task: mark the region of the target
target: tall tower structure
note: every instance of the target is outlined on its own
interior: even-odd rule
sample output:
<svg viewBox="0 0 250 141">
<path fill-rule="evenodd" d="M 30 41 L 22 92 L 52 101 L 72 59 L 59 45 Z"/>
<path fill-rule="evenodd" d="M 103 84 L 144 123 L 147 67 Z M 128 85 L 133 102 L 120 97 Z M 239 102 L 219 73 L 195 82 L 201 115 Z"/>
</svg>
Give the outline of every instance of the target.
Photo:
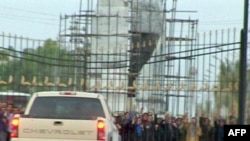
<svg viewBox="0 0 250 141">
<path fill-rule="evenodd" d="M 165 14 L 164 7 L 165 5 L 163 1 L 143 0 L 138 0 L 132 2 L 130 6 L 131 12 L 130 32 L 136 35 L 131 37 L 130 44 L 133 45 L 130 49 L 131 52 L 130 57 L 130 67 L 129 72 L 139 74 L 137 75 L 128 77 L 128 85 L 132 85 L 135 81 L 137 85 L 137 92 L 136 99 L 137 107 L 142 107 L 146 110 L 153 109 L 159 109 L 159 108 L 163 101 L 152 94 L 159 93 L 162 89 L 158 87 L 165 85 L 164 84 L 164 77 L 154 77 L 157 75 L 164 76 L 165 70 L 164 61 L 156 62 L 162 59 L 162 57 L 152 57 L 152 56 L 161 54 L 166 53 L 166 49 L 164 45 L 165 32 L 164 21 Z M 158 88 L 153 88 L 156 86 Z"/>
<path fill-rule="evenodd" d="M 103 68 L 99 70 L 97 69 L 93 72 L 102 74 L 102 84 L 106 86 L 112 85 L 112 80 L 114 84 L 124 83 L 125 85 L 122 95 L 116 90 L 107 89 L 105 93 L 111 104 L 112 98 L 118 97 L 123 101 L 127 101 L 127 96 L 129 97 L 127 105 L 127 109 L 131 109 L 135 103 L 135 97 L 140 97 L 140 90 L 135 85 L 139 86 L 143 83 L 141 78 L 152 76 L 154 71 L 151 70 L 147 67 L 143 68 L 145 64 L 149 61 L 152 54 L 159 44 L 159 40 L 162 34 L 163 24 L 163 13 L 160 6 L 160 2 L 149 0 L 126 1 L 122 0 L 107 0 L 105 1 L 99 0 L 97 6 L 96 15 L 93 19 L 92 26 L 92 46 L 91 48 L 92 52 L 97 52 L 101 56 L 91 56 L 91 62 L 108 62 L 106 63 L 95 63 L 90 67 L 99 67 Z M 104 68 L 108 66 L 110 68 Z M 91 79 L 93 81 L 97 81 L 92 79 Z"/>
<path fill-rule="evenodd" d="M 65 18 L 71 18 L 78 23 L 71 28 L 78 30 L 67 34 L 65 30 L 64 34 L 76 40 L 75 44 L 82 44 L 79 42 L 84 41 L 83 47 L 77 45 L 83 53 L 74 50 L 75 54 L 79 54 L 83 57 L 82 61 L 83 67 L 83 77 L 85 81 L 82 90 L 103 94 L 106 98 L 109 105 L 112 111 L 138 110 L 142 107 L 146 111 L 154 108 L 156 112 L 168 110 L 168 101 L 174 101 L 173 98 L 169 100 L 170 94 L 179 99 L 180 93 L 175 89 L 179 83 L 181 72 L 176 73 L 182 65 L 176 66 L 176 64 L 188 64 L 185 57 L 174 55 L 176 51 L 181 51 L 180 47 L 184 44 L 190 46 L 189 42 L 193 41 L 186 38 L 191 33 L 184 33 L 184 31 L 194 32 L 189 29 L 191 20 L 181 20 L 175 18 L 176 6 L 176 0 L 173 0 L 173 8 L 167 12 L 166 4 L 166 0 L 159 1 L 151 0 L 97 0 L 96 6 L 93 1 L 89 0 L 88 3 L 90 3 L 87 10 L 80 10 L 79 14 L 68 16 Z M 175 28 L 179 28 L 180 35 L 175 34 Z M 166 13 L 172 13 L 171 16 L 169 19 Z M 179 26 L 175 25 L 180 22 Z M 186 62 L 179 61 L 182 59 Z M 184 89 L 177 89 L 179 91 Z M 67 25 L 69 22 L 65 22 Z"/>
<path fill-rule="evenodd" d="M 91 68 L 96 68 L 90 70 L 92 74 L 98 74 L 98 77 L 95 76 L 90 78 L 91 85 L 94 85 L 100 82 L 101 88 L 95 89 L 100 93 L 101 93 L 106 97 L 110 107 L 113 111 L 122 110 L 126 109 L 127 93 L 126 91 L 127 85 L 126 85 L 128 73 L 128 63 L 129 57 L 127 52 L 128 44 L 128 28 L 129 28 L 127 20 L 128 20 L 128 8 L 126 4 L 121 0 L 98 0 L 97 3 L 97 7 L 95 13 L 95 15 L 92 19 L 92 24 L 91 29 L 92 33 L 91 52 L 96 54 L 91 56 Z"/>
</svg>

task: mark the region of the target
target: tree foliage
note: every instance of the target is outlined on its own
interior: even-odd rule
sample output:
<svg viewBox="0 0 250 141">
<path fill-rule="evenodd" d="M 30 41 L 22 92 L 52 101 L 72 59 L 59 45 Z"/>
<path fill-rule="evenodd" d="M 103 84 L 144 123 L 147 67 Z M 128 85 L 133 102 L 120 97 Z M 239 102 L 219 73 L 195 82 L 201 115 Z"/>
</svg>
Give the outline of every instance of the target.
<svg viewBox="0 0 250 141">
<path fill-rule="evenodd" d="M 10 60 L 9 59 L 9 54 L 7 50 L 0 49 L 0 60 L 1 62 L 6 61 Z"/>
<path fill-rule="evenodd" d="M 0 56 L 1 60 L 5 60 L 5 62 L 0 64 L 0 72 L 1 80 L 8 80 L 9 75 L 14 75 L 14 84 L 4 86 L 0 86 L 1 91 L 10 89 L 16 91 L 22 91 L 27 92 L 34 91 L 34 88 L 22 86 L 20 84 L 21 80 L 21 76 L 24 76 L 27 81 L 32 82 L 34 75 L 37 79 L 37 81 L 43 83 L 45 76 L 48 76 L 53 83 L 56 77 L 60 77 L 62 82 L 67 83 L 68 77 L 70 77 L 74 74 L 69 74 L 73 72 L 75 63 L 74 58 L 69 51 L 64 48 L 59 47 L 58 42 L 49 39 L 44 42 L 44 45 L 33 48 L 26 48 L 20 53 L 14 49 L 10 50 L 11 54 L 15 54 L 14 58 L 7 55 L 5 55 L 9 52 L 0 51 Z M 36 90 L 46 90 L 46 87 L 41 87 L 39 88 L 35 88 Z"/>
<path fill-rule="evenodd" d="M 220 92 L 215 92 L 215 97 L 216 107 L 220 107 L 220 109 L 223 106 L 230 110 L 227 112 L 237 112 L 238 108 L 238 99 L 239 93 L 237 89 L 236 88 L 237 86 L 235 85 L 239 84 L 239 73 L 240 65 L 239 61 L 232 62 L 228 60 L 225 61 L 220 63 L 220 71 L 218 77 L 218 81 L 220 82 L 221 90 Z M 230 88 L 230 84 L 233 84 L 230 90 L 228 91 L 223 91 L 223 89 L 228 88 Z M 247 100 L 248 101 L 250 101 L 249 96 Z M 248 78 L 246 79 L 250 80 L 248 75 Z M 250 74 L 250 71 L 247 73 Z"/>
</svg>

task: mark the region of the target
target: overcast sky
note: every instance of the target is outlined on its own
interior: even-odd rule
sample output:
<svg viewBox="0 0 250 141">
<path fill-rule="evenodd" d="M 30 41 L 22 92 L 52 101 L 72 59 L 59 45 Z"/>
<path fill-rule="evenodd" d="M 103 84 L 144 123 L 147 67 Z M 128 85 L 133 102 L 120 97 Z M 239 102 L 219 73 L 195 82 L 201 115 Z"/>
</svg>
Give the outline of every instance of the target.
<svg viewBox="0 0 250 141">
<path fill-rule="evenodd" d="M 190 14 L 192 18 L 197 18 L 199 21 L 199 31 L 204 32 L 202 31 L 217 30 L 231 28 L 240 28 L 242 27 L 243 15 L 243 4 L 244 0 L 202 0 L 204 1 L 198 0 L 180 0 L 178 4 L 178 9 L 181 10 L 196 10 L 197 12 L 198 13 Z"/>
<path fill-rule="evenodd" d="M 59 18 L 60 14 L 72 14 L 78 12 L 80 0 L 44 0 L 40 1 L 36 0 L 0 0 L 0 32 L 2 32 L 20 35 L 31 38 L 44 39 L 49 38 L 56 38 L 59 28 Z M 210 30 L 233 28 L 242 28 L 243 12 L 243 0 L 202 0 L 179 0 L 177 4 L 177 9 L 180 10 L 197 11 L 197 13 L 177 13 L 178 18 L 190 18 L 199 20 L 199 32 L 206 32 Z M 168 4 L 167 8 L 169 9 L 173 6 L 169 5 Z M 83 0 L 84 3 L 88 0 Z"/>
</svg>

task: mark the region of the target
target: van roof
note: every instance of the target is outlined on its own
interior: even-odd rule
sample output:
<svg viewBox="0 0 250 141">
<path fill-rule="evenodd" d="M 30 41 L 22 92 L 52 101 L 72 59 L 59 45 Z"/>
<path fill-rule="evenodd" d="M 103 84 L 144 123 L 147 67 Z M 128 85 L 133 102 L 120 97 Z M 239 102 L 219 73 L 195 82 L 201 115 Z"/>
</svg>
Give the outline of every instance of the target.
<svg viewBox="0 0 250 141">
<path fill-rule="evenodd" d="M 71 96 L 84 97 L 94 98 L 103 97 L 99 94 L 86 92 L 74 91 L 40 91 L 42 92 L 38 92 L 34 93 L 38 95 L 36 96 L 62 96 L 60 95 L 66 92 L 67 93 L 72 93 L 73 95 Z"/>
<path fill-rule="evenodd" d="M 31 94 L 19 92 L 0 92 L 0 96 L 31 96 Z"/>
</svg>

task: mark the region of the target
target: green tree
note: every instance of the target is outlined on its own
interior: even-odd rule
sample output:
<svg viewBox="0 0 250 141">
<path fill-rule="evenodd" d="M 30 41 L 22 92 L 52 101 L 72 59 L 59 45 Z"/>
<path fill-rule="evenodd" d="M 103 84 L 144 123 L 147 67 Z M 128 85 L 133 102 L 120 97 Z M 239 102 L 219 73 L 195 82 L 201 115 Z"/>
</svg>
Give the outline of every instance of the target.
<svg viewBox="0 0 250 141">
<path fill-rule="evenodd" d="M 9 59 L 9 52 L 6 50 L 0 49 L 0 60 L 1 62 L 6 61 L 10 60 Z"/>
<path fill-rule="evenodd" d="M 0 71 L 1 71 L 0 74 L 0 80 L 3 81 L 7 81 L 8 80 L 8 76 L 2 73 L 1 74 L 2 71 L 6 71 L 6 67 L 1 67 L 2 66 L 6 66 L 7 62 L 8 64 L 9 58 L 9 52 L 7 50 L 1 49 L 0 50 Z M 0 89 L 4 90 L 7 90 L 7 87 L 5 86 Z"/>
<path fill-rule="evenodd" d="M 26 81 L 32 82 L 33 77 L 36 76 L 38 81 L 43 83 L 46 75 L 51 79 L 50 81 L 54 82 L 57 76 L 61 78 L 61 81 L 66 82 L 70 76 L 69 72 L 73 72 L 73 68 L 75 68 L 71 66 L 74 65 L 74 60 L 72 55 L 70 55 L 70 52 L 65 49 L 60 47 L 57 42 L 49 39 L 44 42 L 44 45 L 34 48 L 25 48 L 20 54 L 16 54 L 13 58 L 6 63 L 0 64 L 2 77 L 4 75 L 6 80 L 9 75 L 14 75 L 14 82 L 10 89 L 17 91 L 22 91 L 26 92 L 46 90 L 48 89 L 46 87 L 42 87 L 22 86 L 20 84 L 21 80 L 21 76 L 25 76 Z M 1 56 L 7 60 L 8 55 Z M 11 50 L 15 52 L 15 50 Z M 6 53 L 1 53 L 4 54 Z"/>
<path fill-rule="evenodd" d="M 220 92 L 215 92 L 215 97 L 216 107 L 220 107 L 225 106 L 229 111 L 227 112 L 233 112 L 233 111 L 237 113 L 238 107 L 238 90 L 236 89 L 237 85 L 239 82 L 239 67 L 240 69 L 239 61 L 232 62 L 228 60 L 224 61 L 226 62 L 221 62 L 220 67 L 220 72 L 218 76 L 218 81 L 220 82 L 221 90 Z M 250 101 L 249 96 L 247 100 L 248 102 Z M 248 78 L 246 79 L 250 80 L 248 75 Z M 247 73 L 250 74 L 250 71 Z"/>
</svg>

